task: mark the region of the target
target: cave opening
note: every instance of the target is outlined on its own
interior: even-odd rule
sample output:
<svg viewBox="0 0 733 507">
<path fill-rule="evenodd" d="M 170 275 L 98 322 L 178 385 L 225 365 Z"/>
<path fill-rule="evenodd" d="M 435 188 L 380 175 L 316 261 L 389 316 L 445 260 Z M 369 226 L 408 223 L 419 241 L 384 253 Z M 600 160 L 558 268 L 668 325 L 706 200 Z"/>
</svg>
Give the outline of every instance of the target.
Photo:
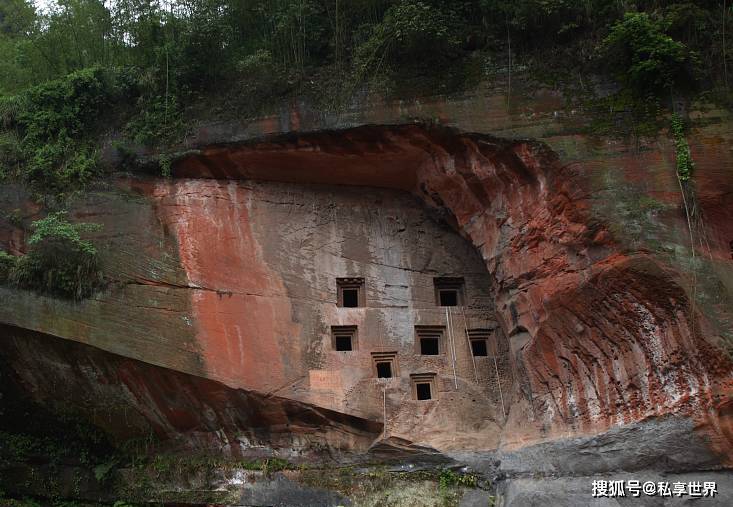
<svg viewBox="0 0 733 507">
<path fill-rule="evenodd" d="M 393 351 L 389 352 L 372 352 L 373 368 L 373 372 L 376 378 L 384 378 L 388 379 L 397 376 L 396 361 L 398 352 Z"/>
<path fill-rule="evenodd" d="M 463 295 L 464 279 L 461 277 L 440 277 L 434 279 L 435 292 L 436 296 L 436 305 L 442 307 L 448 307 L 463 306 Z"/>
<path fill-rule="evenodd" d="M 431 388 L 430 383 L 425 382 L 421 383 L 416 383 L 416 394 L 417 400 L 428 400 L 432 399 L 431 392 Z"/>
<path fill-rule="evenodd" d="M 376 366 L 377 370 L 377 378 L 392 378 L 392 371 L 391 362 L 387 361 L 377 362 Z"/>
<path fill-rule="evenodd" d="M 336 351 L 353 351 L 351 336 L 336 336 Z"/>
<path fill-rule="evenodd" d="M 436 337 L 420 337 L 420 355 L 439 355 L 439 339 Z"/>
<path fill-rule="evenodd" d="M 458 306 L 458 295 L 456 290 L 440 290 L 439 293 L 439 306 Z"/>
<path fill-rule="evenodd" d="M 484 357 L 488 356 L 487 341 L 482 339 L 471 339 L 471 347 L 473 356 L 478 357 Z"/>
<path fill-rule="evenodd" d="M 416 354 L 429 356 L 442 354 L 443 346 L 442 342 L 444 335 L 444 328 L 441 326 L 415 326 L 416 342 Z"/>
<path fill-rule="evenodd" d="M 356 340 L 357 326 L 332 326 L 332 345 L 334 350 L 340 352 L 346 352 L 356 350 Z"/>
<path fill-rule="evenodd" d="M 364 278 L 337 278 L 338 294 L 338 306 L 346 308 L 355 308 L 364 306 L 363 290 L 364 284 Z"/>
<path fill-rule="evenodd" d="M 468 329 L 467 334 L 470 342 L 472 354 L 475 357 L 485 357 L 489 356 L 489 339 L 492 333 L 492 331 L 488 329 Z"/>
<path fill-rule="evenodd" d="M 437 394 L 435 381 L 436 377 L 436 373 L 420 373 L 411 375 L 412 390 L 413 398 L 418 401 L 422 401 L 435 399 Z"/>
<path fill-rule="evenodd" d="M 350 289 L 344 289 L 342 293 L 343 307 L 353 308 L 359 306 L 358 289 L 348 288 Z"/>
</svg>

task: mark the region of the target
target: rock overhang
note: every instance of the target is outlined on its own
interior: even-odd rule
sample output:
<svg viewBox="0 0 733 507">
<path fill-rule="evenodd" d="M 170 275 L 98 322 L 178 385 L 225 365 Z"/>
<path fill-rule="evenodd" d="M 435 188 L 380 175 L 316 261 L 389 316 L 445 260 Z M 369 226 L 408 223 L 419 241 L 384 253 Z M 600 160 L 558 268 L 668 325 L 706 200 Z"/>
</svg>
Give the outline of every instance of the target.
<svg viewBox="0 0 733 507">
<path fill-rule="evenodd" d="M 611 232 L 607 219 L 595 212 L 591 177 L 577 164 L 565 165 L 545 144 L 530 140 L 507 140 L 440 126 L 412 125 L 366 125 L 344 130 L 292 133 L 239 143 L 208 146 L 176 162 L 173 175 L 184 177 L 250 178 L 397 188 L 409 191 L 448 218 L 448 222 L 480 252 L 494 283 L 497 316 L 506 336 L 529 333 L 528 341 L 517 348 L 513 366 L 527 377 L 516 386 L 528 402 L 515 422 L 525 418 L 542 420 L 542 433 L 591 432 L 667 414 L 691 416 L 703 427 L 717 427 L 712 438 L 718 451 L 730 446 L 730 423 L 723 400 L 730 396 L 732 371 L 729 356 L 716 349 L 716 329 L 690 300 L 687 276 L 647 249 L 632 250 Z M 583 345 L 585 340 L 597 341 L 596 348 Z M 537 400 L 544 415 L 537 416 Z"/>
<path fill-rule="evenodd" d="M 502 445 L 513 446 L 566 434 L 602 432 L 613 426 L 667 414 L 677 414 L 695 419 L 721 453 L 730 448 L 730 422 L 724 406 L 731 387 L 731 362 L 702 335 L 716 332 L 692 308 L 681 275 L 647 251 L 630 251 L 613 238 L 606 223 L 593 213 L 590 187 L 581 167 L 561 164 L 557 156 L 543 144 L 532 141 L 510 141 L 445 128 L 417 125 L 368 125 L 340 131 L 294 133 L 244 142 L 203 146 L 173 163 L 173 182 L 156 184 L 157 189 L 191 179 L 279 181 L 301 184 L 353 185 L 407 190 L 447 218 L 449 223 L 481 253 L 494 288 L 497 319 L 505 336 L 523 338 L 512 350 L 513 391 L 507 427 L 502 437 Z"/>
</svg>

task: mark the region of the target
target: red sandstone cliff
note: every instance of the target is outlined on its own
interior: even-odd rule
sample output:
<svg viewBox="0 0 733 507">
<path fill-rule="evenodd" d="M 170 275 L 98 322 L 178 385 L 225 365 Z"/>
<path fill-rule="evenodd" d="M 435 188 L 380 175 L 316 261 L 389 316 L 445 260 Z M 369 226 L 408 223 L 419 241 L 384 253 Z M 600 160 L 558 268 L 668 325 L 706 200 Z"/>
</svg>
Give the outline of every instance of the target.
<svg viewBox="0 0 733 507">
<path fill-rule="evenodd" d="M 479 252 L 489 278 L 492 314 L 482 326 L 498 321 L 496 337 L 508 363 L 493 391 L 503 388 L 506 418 L 494 394 L 472 389 L 470 379 L 454 390 L 447 381 L 445 392 L 469 393 L 467 399 L 451 395 L 438 410 L 396 418 L 395 434 L 446 450 L 510 448 L 571 435 L 602 433 L 610 428 L 664 415 L 691 419 L 712 448 L 728 466 L 733 442 L 731 404 L 732 365 L 722 345 L 727 328 L 725 308 L 694 302 L 690 273 L 640 242 L 630 242 L 603 211 L 595 166 L 565 165 L 545 145 L 526 141 L 511 142 L 482 135 L 414 125 L 294 134 L 257 141 L 206 146 L 174 163 L 173 181 L 121 179 L 120 186 L 141 196 L 145 204 L 134 207 L 125 234 L 146 246 L 141 259 L 133 249 L 112 254 L 124 271 L 106 293 L 76 306 L 3 289 L 3 297 L 14 300 L 0 315 L 3 323 L 93 345 L 113 353 L 269 396 L 273 394 L 380 421 L 379 405 L 353 406 L 330 395 L 359 380 L 329 377 L 327 389 L 314 396 L 306 370 L 320 367 L 325 359 L 307 341 L 323 332 L 305 326 L 292 301 L 331 297 L 315 280 L 314 291 L 294 297 L 287 280 L 268 260 L 278 245 L 266 245 L 267 228 L 257 230 L 258 216 L 253 216 L 248 187 L 209 180 L 251 180 L 388 188 L 408 191 L 432 208 Z M 706 267 L 722 278 L 730 276 L 725 218 L 731 182 L 715 171 L 699 178 L 699 205 L 710 221 Z M 79 217 L 106 219 L 105 230 L 114 232 L 124 212 L 116 200 L 117 217 L 104 218 L 99 206 L 89 202 L 76 210 Z M 323 325 L 347 324 L 342 314 L 327 313 Z M 680 230 L 680 214 L 669 211 L 662 221 Z M 474 407 L 469 398 L 485 395 L 488 403 Z M 467 423 L 450 435 L 457 420 Z M 708 286 L 698 278 L 701 293 Z M 676 202 L 671 191 L 664 200 Z M 13 228 L 7 242 L 19 233 Z"/>
<path fill-rule="evenodd" d="M 723 456 L 730 456 L 731 436 L 730 402 L 732 374 L 730 358 L 718 346 L 721 339 L 700 307 L 690 301 L 690 280 L 651 252 L 631 249 L 614 238 L 607 225 L 593 214 L 591 175 L 580 166 L 562 166 L 554 154 L 533 142 L 505 142 L 487 137 L 411 126 L 391 128 L 365 127 L 349 131 L 306 134 L 253 143 L 205 147 L 200 154 L 183 159 L 173 169 L 176 177 L 251 178 L 406 188 L 429 204 L 450 213 L 456 228 L 478 248 L 494 281 L 497 317 L 511 345 L 515 391 L 502 442 L 515 446 L 543 437 L 604 431 L 610 427 L 668 414 L 692 417 Z M 720 211 L 705 201 L 703 180 L 702 207 L 707 214 L 718 216 Z M 712 240 L 712 252 L 723 252 L 726 245 Z M 720 253 L 709 260 L 720 261 Z"/>
</svg>

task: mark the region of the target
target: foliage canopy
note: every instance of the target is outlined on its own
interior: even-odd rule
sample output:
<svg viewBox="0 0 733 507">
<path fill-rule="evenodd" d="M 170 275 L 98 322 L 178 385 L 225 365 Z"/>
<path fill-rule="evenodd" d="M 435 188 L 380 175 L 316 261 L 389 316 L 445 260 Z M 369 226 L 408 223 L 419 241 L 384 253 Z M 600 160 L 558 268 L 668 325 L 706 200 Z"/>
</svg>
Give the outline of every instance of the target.
<svg viewBox="0 0 733 507">
<path fill-rule="evenodd" d="M 0 178 L 16 178 L 45 193 L 60 194 L 83 187 L 102 171 L 98 149 L 101 137 L 113 131 L 123 144 L 165 146 L 181 141 L 191 120 L 200 115 L 257 114 L 285 98 L 310 94 L 329 107 L 372 85 L 437 94 L 466 86 L 493 72 L 510 72 L 517 63 L 542 69 L 533 74 L 576 81 L 575 73 L 600 73 L 620 85 L 620 97 L 638 102 L 650 98 L 662 105 L 673 97 L 699 90 L 728 89 L 727 60 L 733 49 L 728 36 L 731 11 L 714 0 L 610 2 L 606 0 L 460 0 L 164 0 L 56 0 L 47 11 L 38 11 L 30 0 L 6 0 L 0 3 Z"/>
<path fill-rule="evenodd" d="M 612 26 L 609 35 L 603 40 L 603 53 L 619 82 L 641 96 L 658 96 L 668 94 L 673 90 L 689 89 L 694 86 L 697 74 L 695 67 L 698 63 L 697 56 L 682 43 L 673 39 L 664 32 L 667 25 L 664 21 L 652 19 L 647 13 L 631 12 L 625 14 L 624 18 Z"/>
<path fill-rule="evenodd" d="M 46 218 L 33 222 L 32 227 L 33 231 L 28 242 L 28 254 L 18 257 L 13 257 L 4 252 L 0 252 L 0 281 L 10 281 L 13 285 L 67 298 L 80 299 L 88 296 L 103 283 L 96 247 L 90 241 L 82 238 L 83 233 L 98 230 L 98 225 L 85 223 L 73 224 L 68 221 L 65 212 L 49 213 Z"/>
</svg>

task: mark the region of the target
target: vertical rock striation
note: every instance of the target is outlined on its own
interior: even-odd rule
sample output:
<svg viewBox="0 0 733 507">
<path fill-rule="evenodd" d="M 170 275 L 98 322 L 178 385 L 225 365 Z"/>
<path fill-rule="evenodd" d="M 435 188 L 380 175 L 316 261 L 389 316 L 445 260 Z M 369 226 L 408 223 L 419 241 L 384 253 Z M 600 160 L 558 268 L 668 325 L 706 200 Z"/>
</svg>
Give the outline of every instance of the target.
<svg viewBox="0 0 733 507">
<path fill-rule="evenodd" d="M 124 383 L 127 402 L 168 436 L 179 432 L 208 445 L 219 430 L 225 430 L 228 442 L 248 425 L 259 423 L 258 438 L 273 425 L 272 445 L 284 445 L 290 417 L 277 411 L 312 414 L 328 428 L 324 434 L 307 430 L 340 450 L 361 451 L 385 420 L 384 437 L 449 451 L 511 449 L 568 436 L 595 435 L 616 427 L 667 415 L 692 421 L 703 442 L 729 467 L 733 441 L 733 366 L 721 343 L 727 320 L 710 318 L 695 298 L 694 278 L 653 251 L 624 241 L 607 215 L 600 213 L 591 169 L 563 164 L 545 145 L 419 125 L 379 126 L 268 137 L 257 141 L 203 146 L 173 163 L 173 180 L 123 177 L 117 185 L 135 199 L 105 196 L 76 208 L 77 217 L 100 217 L 109 235 L 112 284 L 107 291 L 77 305 L 1 287 L 0 323 L 94 346 L 122 359 L 98 359 L 106 365 L 99 382 Z M 414 349 L 416 325 L 458 328 L 458 352 L 425 358 Z M 450 314 L 436 305 L 433 277 L 462 276 L 473 300 L 464 314 Z M 337 277 L 366 277 L 367 308 L 338 308 L 335 295 Z M 472 360 L 468 327 L 491 332 L 496 341 L 497 362 Z M 437 401 L 421 404 L 411 396 L 411 374 L 436 374 Z M 388 390 L 375 377 L 373 351 L 397 356 L 399 373 Z M 339 354 L 331 346 L 331 326 L 359 326 L 357 350 Z M 14 338 L 6 354 L 17 371 L 46 367 Z M 174 390 L 179 374 L 188 388 L 173 399 L 181 415 L 166 414 L 167 396 L 155 386 Z M 37 387 L 35 397 L 48 400 L 48 384 L 64 377 L 34 378 L 30 373 L 20 381 Z M 71 385 L 87 390 L 87 370 L 68 367 Z M 18 228 L 0 229 L 2 243 L 18 250 Z M 717 261 L 728 246 L 724 234 L 708 238 Z M 711 202 L 713 172 L 702 187 L 701 203 Z M 81 361 L 65 348 L 57 362 Z M 263 417 L 245 417 L 253 407 Z"/>
<path fill-rule="evenodd" d="M 729 459 L 732 441 L 730 403 L 732 383 L 730 358 L 718 347 L 719 331 L 691 301 L 689 278 L 649 251 L 630 249 L 613 237 L 607 222 L 599 220 L 592 207 L 592 187 L 581 167 L 560 165 L 558 158 L 542 144 L 526 141 L 509 142 L 481 135 L 461 134 L 451 130 L 406 126 L 398 127 L 362 127 L 346 131 L 293 135 L 255 142 L 207 147 L 175 164 L 174 174 L 180 177 L 273 179 L 277 180 L 395 187 L 407 189 L 446 215 L 460 233 L 470 239 L 481 254 L 494 283 L 496 315 L 512 351 L 514 388 L 511 410 L 501 440 L 510 447 L 550 437 L 601 432 L 615 426 L 669 414 L 693 418 L 725 460 Z"/>
</svg>

